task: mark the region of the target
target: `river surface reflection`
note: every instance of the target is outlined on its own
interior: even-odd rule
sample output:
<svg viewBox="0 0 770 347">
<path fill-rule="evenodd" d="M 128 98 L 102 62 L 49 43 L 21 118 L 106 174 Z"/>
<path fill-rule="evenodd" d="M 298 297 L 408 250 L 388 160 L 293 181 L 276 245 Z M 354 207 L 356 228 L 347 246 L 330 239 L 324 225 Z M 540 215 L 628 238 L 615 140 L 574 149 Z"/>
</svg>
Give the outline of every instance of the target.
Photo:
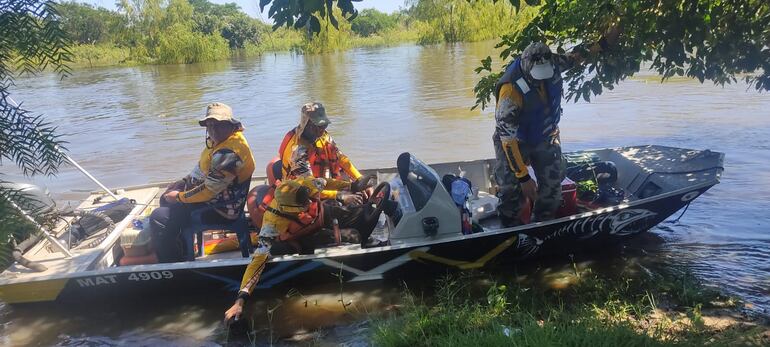
<svg viewBox="0 0 770 347">
<path fill-rule="evenodd" d="M 474 99 L 471 91 L 478 77 L 473 71 L 481 58 L 496 54 L 492 42 L 422 47 L 410 45 L 308 56 L 279 53 L 253 59 L 189 65 L 79 70 L 61 81 L 55 74 L 17 80 L 14 97 L 29 109 L 41 112 L 65 135 L 71 155 L 110 187 L 176 179 L 190 172 L 203 145 L 204 130 L 196 125 L 208 102 L 227 102 L 244 124 L 259 171 L 274 156 L 285 132 L 298 123 L 300 106 L 307 101 L 323 101 L 333 123 L 329 132 L 358 167 L 394 166 L 397 155 L 407 150 L 428 163 L 493 157 L 491 138 L 494 126 L 491 111 L 468 111 Z M 593 103 L 565 103 L 561 127 L 565 151 L 605 147 L 651 144 L 713 150 L 726 153 L 723 181 L 698 199 L 679 222 L 663 224 L 652 232 L 665 241 L 649 250 L 647 257 L 692 268 L 701 279 L 745 300 L 760 314 L 770 309 L 770 219 L 766 210 L 770 198 L 770 95 L 757 93 L 743 84 L 720 87 L 679 78 L 663 84 L 651 73 L 643 73 L 594 99 Z M 225 342 L 219 320 L 230 299 L 182 295 L 174 298 L 147 298 L 139 302 L 125 302 L 118 298 L 102 307 L 82 307 L 75 310 L 48 307 L 0 308 L 3 345 L 207 345 Z M 400 301 L 400 284 L 372 284 L 350 287 L 307 288 L 297 293 L 270 293 L 253 308 L 260 313 L 275 307 L 273 320 L 257 321 L 258 345 L 269 343 L 271 331 L 274 338 L 306 332 L 309 339 L 358 343 L 366 328 L 360 319 L 369 312 L 389 309 Z M 37 179 L 63 200 L 76 199 L 95 187 L 72 168 L 66 168 L 54 179 Z M 338 325 L 321 336 L 312 334 L 320 326 Z M 346 312 L 339 301 L 340 294 L 353 303 Z"/>
</svg>

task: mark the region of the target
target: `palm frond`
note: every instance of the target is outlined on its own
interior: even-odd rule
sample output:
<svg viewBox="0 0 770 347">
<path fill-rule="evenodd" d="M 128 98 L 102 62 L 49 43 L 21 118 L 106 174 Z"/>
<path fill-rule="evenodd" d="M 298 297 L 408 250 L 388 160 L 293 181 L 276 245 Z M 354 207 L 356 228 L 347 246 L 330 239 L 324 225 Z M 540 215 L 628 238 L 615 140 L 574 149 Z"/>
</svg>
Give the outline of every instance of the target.
<svg viewBox="0 0 770 347">
<path fill-rule="evenodd" d="M 14 84 L 14 74 L 16 70 L 22 73 L 36 73 L 49 68 L 58 73 L 63 77 L 70 73 L 67 63 L 71 61 L 70 42 L 62 26 L 54 1 L 38 0 L 0 0 L 0 165 L 4 159 L 14 162 L 26 176 L 38 175 L 54 175 L 66 158 L 62 151 L 64 142 L 57 133 L 56 127 L 47 122 L 39 115 L 34 115 L 20 105 L 16 105 L 10 101 L 9 90 Z M 10 264 L 10 246 L 13 240 L 20 241 L 36 230 L 35 223 L 27 219 L 27 215 L 33 217 L 38 224 L 45 224 L 45 218 L 36 207 L 41 206 L 22 191 L 11 188 L 0 179 L 0 263 Z"/>
<path fill-rule="evenodd" d="M 20 106 L 16 106 L 11 103 L 6 93 L 0 90 L 0 164 L 3 159 L 11 160 L 28 176 L 40 174 L 47 175 L 52 175 L 56 173 L 59 167 L 65 160 L 62 147 L 65 143 L 57 133 L 57 128 L 44 120 L 41 116 L 32 114 Z"/>
<path fill-rule="evenodd" d="M 13 71 L 17 70 L 23 73 L 36 73 L 50 67 L 64 77 L 70 73 L 67 63 L 71 61 L 71 53 L 68 48 L 70 41 L 62 26 L 54 1 L 30 0 L 0 0 L 0 90 L 6 91 L 13 83 Z"/>
</svg>

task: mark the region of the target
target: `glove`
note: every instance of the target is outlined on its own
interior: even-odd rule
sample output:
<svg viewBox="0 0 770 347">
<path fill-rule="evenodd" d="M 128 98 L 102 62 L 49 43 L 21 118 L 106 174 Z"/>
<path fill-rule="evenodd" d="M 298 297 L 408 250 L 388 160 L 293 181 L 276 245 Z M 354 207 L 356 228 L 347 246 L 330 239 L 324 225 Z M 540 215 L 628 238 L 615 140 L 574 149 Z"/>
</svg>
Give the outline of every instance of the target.
<svg viewBox="0 0 770 347">
<path fill-rule="evenodd" d="M 337 193 L 337 200 L 347 206 L 352 205 L 359 205 L 363 204 L 364 200 L 362 196 L 358 194 L 342 192 Z"/>
<path fill-rule="evenodd" d="M 367 175 L 359 178 L 352 182 L 350 190 L 355 193 L 360 192 L 372 186 L 376 181 L 376 175 Z"/>
</svg>

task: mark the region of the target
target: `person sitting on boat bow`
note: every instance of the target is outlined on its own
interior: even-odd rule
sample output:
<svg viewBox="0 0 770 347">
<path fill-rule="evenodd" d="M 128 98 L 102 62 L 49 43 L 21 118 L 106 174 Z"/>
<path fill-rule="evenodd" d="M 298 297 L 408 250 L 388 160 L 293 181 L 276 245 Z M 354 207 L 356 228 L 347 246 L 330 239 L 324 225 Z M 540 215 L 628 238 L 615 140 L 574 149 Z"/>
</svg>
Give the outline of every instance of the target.
<svg viewBox="0 0 770 347">
<path fill-rule="evenodd" d="M 250 148 L 244 136 L 242 123 L 233 117 L 231 107 L 222 103 L 213 103 L 208 105 L 205 117 L 199 121 L 199 125 L 206 128 L 206 146 L 202 152 L 198 163 L 190 174 L 169 186 L 159 202 L 161 206 L 153 211 L 150 218 L 154 245 L 160 262 L 172 262 L 181 260 L 178 244 L 182 230 L 190 221 L 191 211 L 198 209 L 205 209 L 202 213 L 202 218 L 205 224 L 225 224 L 238 218 L 245 204 L 251 178 L 255 165 Z M 184 245 L 186 260 L 194 260 L 192 245 Z"/>
<path fill-rule="evenodd" d="M 254 290 L 270 256 L 291 253 L 301 253 L 312 254 L 316 247 L 341 241 L 356 243 L 360 242 L 363 248 L 374 229 L 379 218 L 379 210 L 368 204 L 346 206 L 335 200 L 321 200 L 321 192 L 325 190 L 346 188 L 353 192 L 359 192 L 369 187 L 370 179 L 358 180 L 353 183 L 331 179 L 316 178 L 308 176 L 283 181 L 275 190 L 275 196 L 265 212 L 259 235 L 259 243 L 254 255 L 244 274 L 237 300 L 225 314 L 225 321 L 240 316 L 244 303 Z M 390 200 L 389 194 L 381 199 L 377 204 L 382 204 L 382 211 L 391 216 L 397 209 L 397 202 Z M 334 231 L 334 220 L 338 220 L 339 236 Z"/>
<path fill-rule="evenodd" d="M 282 165 L 282 174 L 284 178 L 295 178 L 308 172 L 314 177 L 327 179 L 348 180 L 357 180 L 363 176 L 346 155 L 342 152 L 326 129 L 331 123 L 325 111 L 325 107 L 319 102 L 304 104 L 301 109 L 301 116 L 299 125 L 291 130 L 284 136 L 278 152 Z M 336 199 L 346 205 L 357 204 L 362 204 L 370 191 L 357 194 L 341 189 L 324 189 L 321 193 L 321 199 Z"/>
</svg>

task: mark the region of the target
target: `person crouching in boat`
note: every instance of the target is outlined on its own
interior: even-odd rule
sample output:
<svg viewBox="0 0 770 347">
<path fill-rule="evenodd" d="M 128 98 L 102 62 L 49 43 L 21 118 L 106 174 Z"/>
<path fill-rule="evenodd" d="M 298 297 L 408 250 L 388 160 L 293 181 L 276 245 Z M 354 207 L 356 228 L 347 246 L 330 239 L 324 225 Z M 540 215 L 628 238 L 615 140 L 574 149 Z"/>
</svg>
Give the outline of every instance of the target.
<svg viewBox="0 0 770 347">
<path fill-rule="evenodd" d="M 330 122 L 324 107 L 321 103 L 315 102 L 303 105 L 301 109 L 301 116 L 299 125 L 291 130 L 285 135 L 279 148 L 279 154 L 282 164 L 282 173 L 284 178 L 295 178 L 309 172 L 313 177 L 329 179 L 345 179 L 343 172 L 349 181 L 361 179 L 362 175 L 346 155 L 342 153 L 331 136 L 326 130 Z M 347 190 L 325 189 L 321 193 L 321 199 L 335 199 L 346 205 L 362 204 L 364 200 L 371 191 L 367 191 L 362 194 L 356 194 Z"/>
<path fill-rule="evenodd" d="M 338 227 L 341 228 L 339 241 L 365 244 L 372 232 L 378 218 L 372 218 L 371 213 L 373 208 L 370 204 L 346 206 L 335 200 L 321 200 L 321 194 L 324 190 L 345 188 L 353 192 L 359 192 L 369 187 L 368 180 L 358 180 L 352 184 L 341 180 L 317 178 L 308 175 L 300 178 L 285 180 L 275 188 L 275 197 L 270 203 L 264 214 L 257 248 L 253 257 L 244 274 L 237 300 L 225 314 L 225 322 L 240 315 L 244 304 L 255 288 L 270 256 L 291 253 L 312 253 L 317 246 L 334 243 L 337 237 L 334 231 L 334 220 L 338 220 Z M 390 207 L 383 210 L 390 215 L 395 209 L 392 201 Z"/>
<path fill-rule="evenodd" d="M 198 163 L 190 174 L 169 186 L 160 201 L 160 207 L 153 211 L 150 218 L 154 245 L 160 262 L 171 262 L 183 260 L 178 246 L 182 230 L 190 221 L 191 211 L 203 208 L 202 217 L 205 224 L 225 224 L 238 218 L 245 204 L 251 178 L 255 165 L 250 148 L 242 132 L 243 128 L 241 122 L 234 118 L 230 107 L 222 103 L 213 103 L 208 105 L 205 117 L 199 121 L 200 126 L 206 127 L 206 146 L 202 152 Z M 183 245 L 185 260 L 195 260 L 191 245 Z"/>
</svg>

